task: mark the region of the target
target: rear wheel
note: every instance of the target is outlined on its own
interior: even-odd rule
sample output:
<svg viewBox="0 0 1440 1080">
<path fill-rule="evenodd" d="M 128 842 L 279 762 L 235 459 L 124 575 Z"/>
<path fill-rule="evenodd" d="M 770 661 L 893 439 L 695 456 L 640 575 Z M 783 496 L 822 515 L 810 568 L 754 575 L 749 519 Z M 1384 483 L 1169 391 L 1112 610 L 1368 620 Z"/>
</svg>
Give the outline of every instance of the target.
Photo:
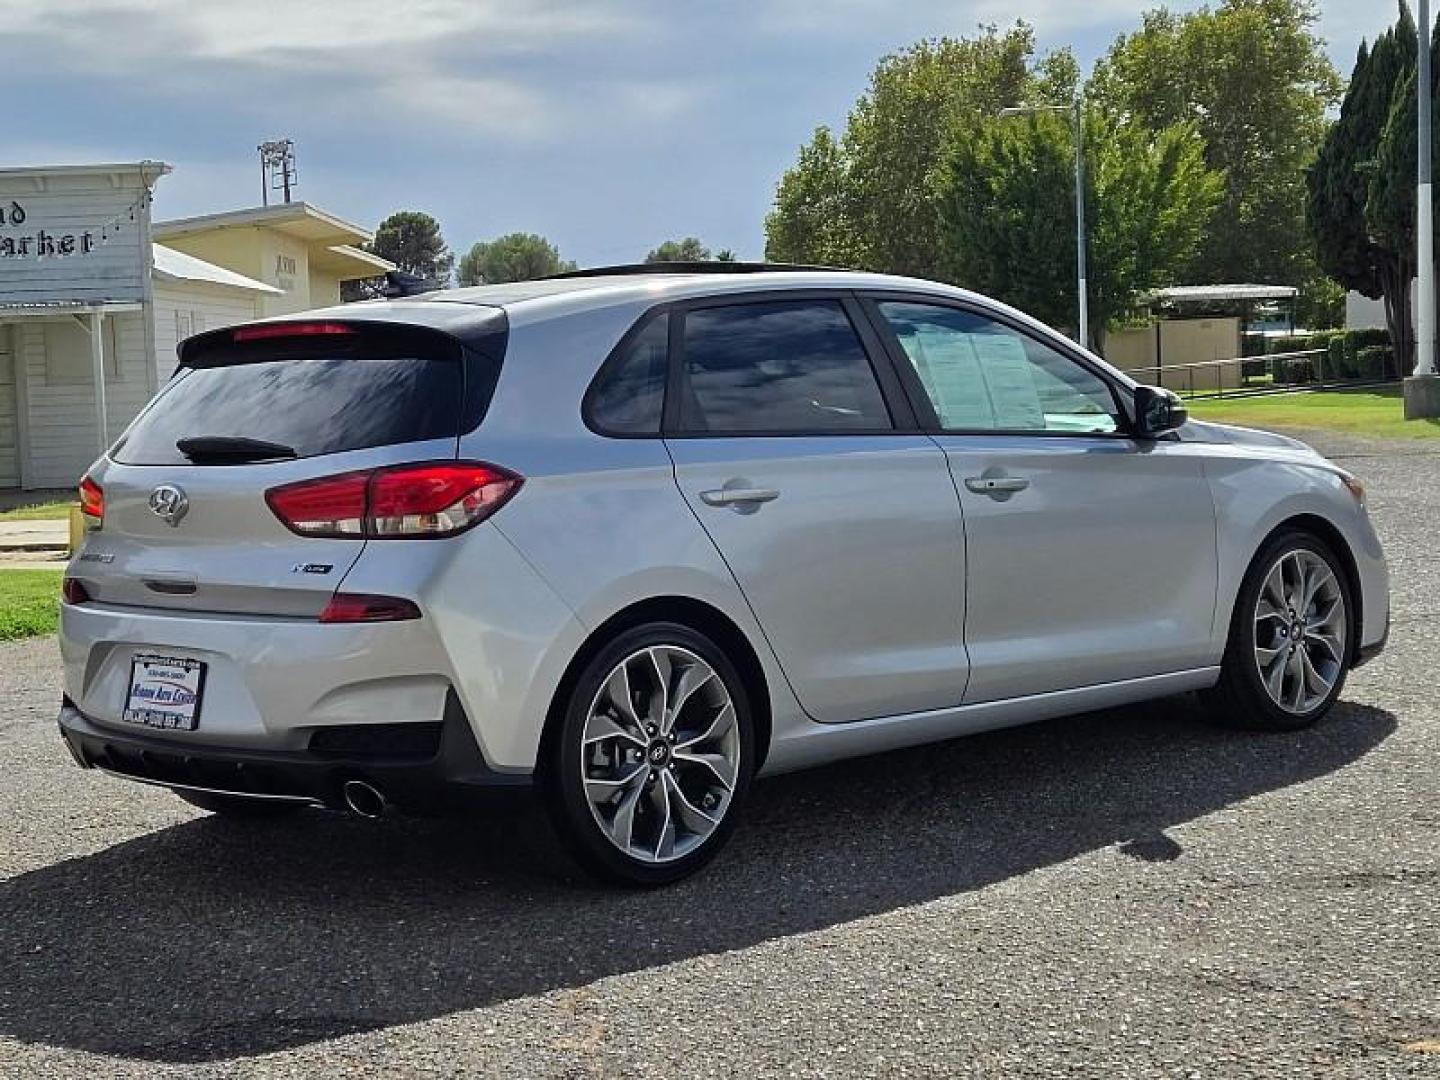
<svg viewBox="0 0 1440 1080">
<path fill-rule="evenodd" d="M 175 794 L 188 804 L 215 814 L 235 818 L 263 819 L 288 816 L 305 808 L 303 803 L 276 800 L 254 799 L 209 792 L 175 790 Z"/>
<path fill-rule="evenodd" d="M 716 854 L 729 836 L 751 782 L 755 751 L 751 711 L 743 683 L 726 655 L 704 635 L 680 624 L 652 623 L 626 630 L 594 656 L 575 683 L 548 749 L 545 774 L 549 807 L 558 832 L 582 866 L 601 877 L 630 884 L 652 886 L 673 882 L 698 870 Z"/>
<path fill-rule="evenodd" d="M 1288 530 L 1272 538 L 1257 556 L 1246 575 L 1235 606 L 1220 682 L 1207 696 L 1213 719 L 1230 726 L 1262 730 L 1294 730 L 1314 724 L 1328 711 L 1341 692 L 1353 654 L 1351 638 L 1352 594 L 1342 564 L 1328 545 L 1309 533 Z"/>
</svg>

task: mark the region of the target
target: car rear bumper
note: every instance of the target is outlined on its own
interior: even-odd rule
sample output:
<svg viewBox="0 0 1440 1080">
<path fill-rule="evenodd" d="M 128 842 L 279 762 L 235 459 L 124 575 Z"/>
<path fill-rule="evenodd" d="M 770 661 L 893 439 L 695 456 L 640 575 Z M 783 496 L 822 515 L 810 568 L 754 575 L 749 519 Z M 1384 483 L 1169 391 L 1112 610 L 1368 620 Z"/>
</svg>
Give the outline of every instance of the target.
<svg viewBox="0 0 1440 1080">
<path fill-rule="evenodd" d="M 368 725 L 364 732 L 348 729 L 351 739 L 336 738 L 338 728 L 309 748 L 287 752 L 190 744 L 139 728 L 127 730 L 86 717 L 68 698 L 63 699 L 58 719 L 60 733 L 77 764 L 135 781 L 174 789 L 309 804 L 344 810 L 343 787 L 350 780 L 365 781 L 400 811 L 429 812 L 460 807 L 478 795 L 530 790 L 530 774 L 494 772 L 485 762 L 457 698 L 449 694 L 441 723 L 429 725 Z"/>
</svg>

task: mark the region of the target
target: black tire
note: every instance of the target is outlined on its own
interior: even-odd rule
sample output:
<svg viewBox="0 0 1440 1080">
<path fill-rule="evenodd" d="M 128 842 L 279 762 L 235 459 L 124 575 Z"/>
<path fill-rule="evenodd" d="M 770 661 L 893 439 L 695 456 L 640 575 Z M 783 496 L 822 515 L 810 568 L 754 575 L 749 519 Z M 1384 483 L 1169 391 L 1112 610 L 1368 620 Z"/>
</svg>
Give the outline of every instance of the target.
<svg viewBox="0 0 1440 1080">
<path fill-rule="evenodd" d="M 555 727 L 546 738 L 540 774 L 542 797 L 557 835 L 578 864 L 589 873 L 604 880 L 633 886 L 654 887 L 672 883 L 695 873 L 715 857 L 727 841 L 741 812 L 751 783 L 756 759 L 755 732 L 747 690 L 734 665 L 721 649 L 705 635 L 685 625 L 656 621 L 624 630 L 597 652 L 583 668 L 554 719 Z M 665 862 L 647 862 L 620 849 L 598 822 L 585 792 L 583 747 L 587 717 L 606 680 L 627 657 L 652 646 L 671 646 L 687 650 L 705 661 L 722 682 L 733 707 L 738 743 L 738 764 L 733 785 L 719 822 L 694 850 Z"/>
<path fill-rule="evenodd" d="M 305 804 L 299 803 L 247 798 L 216 793 L 176 790 L 175 794 L 186 803 L 211 813 L 230 818 L 247 819 L 269 819 L 289 816 L 305 809 Z"/>
<path fill-rule="evenodd" d="M 1258 731 L 1294 731 L 1312 726 L 1327 713 L 1341 693 L 1355 654 L 1355 616 L 1354 597 L 1344 564 L 1329 545 L 1312 534 L 1298 530 L 1285 530 L 1272 537 L 1255 556 L 1240 587 L 1232 617 L 1220 680 L 1216 686 L 1201 695 L 1210 719 L 1221 726 Z M 1336 579 L 1344 604 L 1345 641 L 1338 675 L 1328 695 L 1306 711 L 1293 711 L 1277 705 L 1264 685 L 1256 658 L 1256 609 L 1266 577 L 1281 557 L 1295 551 L 1312 553 L 1324 561 Z"/>
</svg>

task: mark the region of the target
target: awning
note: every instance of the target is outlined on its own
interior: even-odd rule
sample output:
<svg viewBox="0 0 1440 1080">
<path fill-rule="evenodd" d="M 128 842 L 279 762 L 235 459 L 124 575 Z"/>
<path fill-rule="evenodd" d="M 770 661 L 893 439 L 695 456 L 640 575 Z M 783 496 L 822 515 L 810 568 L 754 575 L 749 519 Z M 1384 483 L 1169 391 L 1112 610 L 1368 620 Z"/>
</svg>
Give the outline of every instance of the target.
<svg viewBox="0 0 1440 1080">
<path fill-rule="evenodd" d="M 1150 303 L 1212 303 L 1233 301 L 1291 299 L 1298 295 L 1298 289 L 1292 286 L 1253 284 L 1218 284 L 1214 285 L 1176 286 L 1152 291 L 1143 298 Z"/>
<path fill-rule="evenodd" d="M 267 294 L 282 295 L 282 290 L 266 283 L 246 276 L 157 243 L 152 245 L 152 265 L 154 276 L 159 279 L 176 282 L 199 283 Z"/>
<path fill-rule="evenodd" d="M 144 307 L 140 302 L 102 301 L 36 301 L 12 302 L 0 304 L 0 321 L 25 318 L 53 319 L 70 315 L 106 314 L 141 311 Z"/>
</svg>

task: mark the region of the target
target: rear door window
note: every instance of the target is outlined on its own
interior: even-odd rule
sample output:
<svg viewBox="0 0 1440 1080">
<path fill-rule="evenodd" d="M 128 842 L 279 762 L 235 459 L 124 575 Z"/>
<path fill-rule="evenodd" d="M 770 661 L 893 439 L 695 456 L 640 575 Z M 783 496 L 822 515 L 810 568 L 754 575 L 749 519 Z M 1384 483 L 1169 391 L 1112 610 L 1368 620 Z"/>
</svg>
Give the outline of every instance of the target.
<svg viewBox="0 0 1440 1080">
<path fill-rule="evenodd" d="M 840 301 L 804 300 L 748 303 L 694 309 L 685 314 L 680 426 L 686 433 L 791 434 L 890 430 L 894 426 L 864 347 Z"/>
<path fill-rule="evenodd" d="M 250 355 L 229 362 L 207 363 L 204 355 L 183 367 L 111 453 L 118 462 L 137 465 L 220 464 L 245 459 L 245 455 L 196 455 L 194 445 L 275 444 L 277 457 L 304 458 L 353 450 L 459 436 L 465 396 L 464 366 L 458 356 L 428 355 L 422 352 L 376 355 L 363 349 L 347 355 L 304 354 L 267 357 Z"/>
</svg>

